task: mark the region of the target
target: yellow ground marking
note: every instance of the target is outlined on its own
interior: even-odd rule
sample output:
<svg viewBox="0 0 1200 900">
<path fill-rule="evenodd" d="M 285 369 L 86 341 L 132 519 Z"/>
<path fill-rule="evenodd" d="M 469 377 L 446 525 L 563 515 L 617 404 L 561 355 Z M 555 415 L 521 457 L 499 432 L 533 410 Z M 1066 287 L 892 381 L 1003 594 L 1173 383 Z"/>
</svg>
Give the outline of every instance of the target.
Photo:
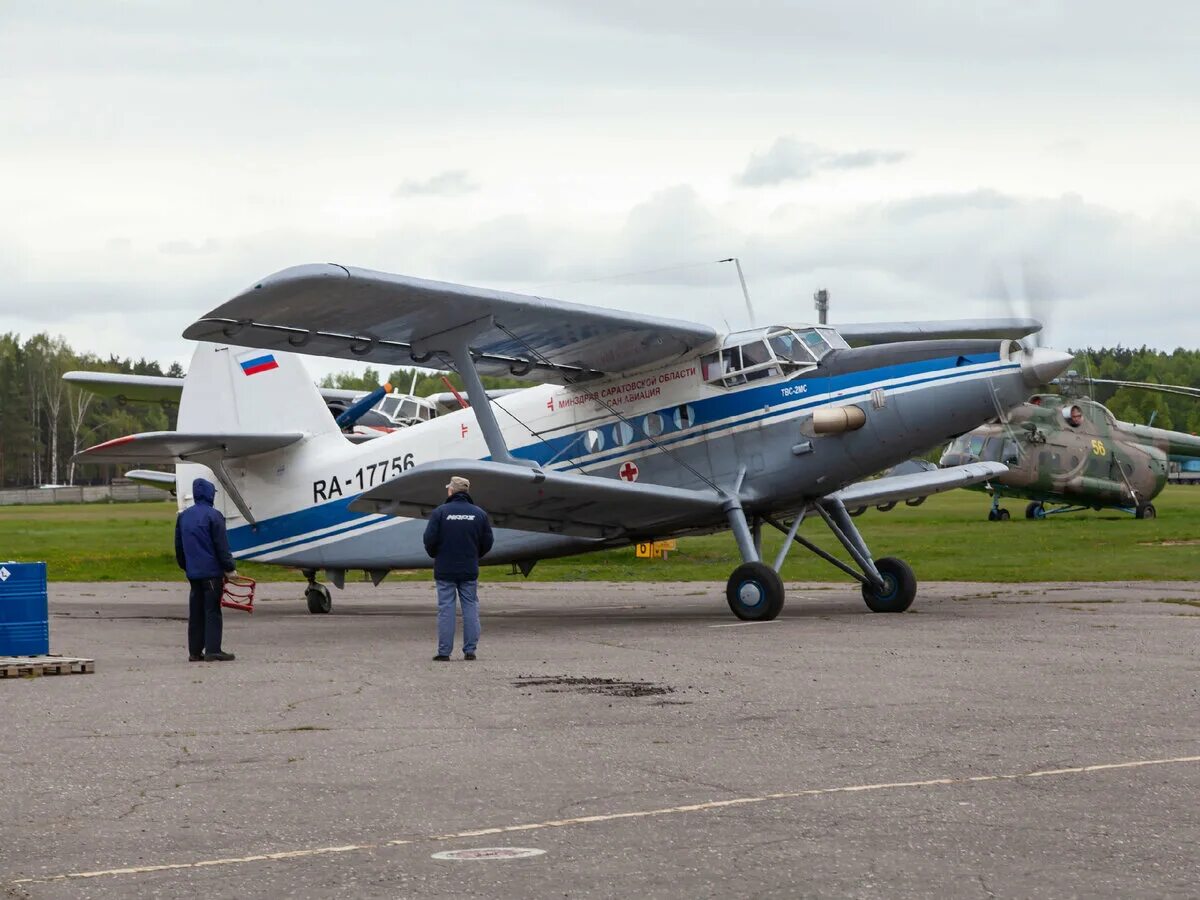
<svg viewBox="0 0 1200 900">
<path fill-rule="evenodd" d="M 360 852 L 386 847 L 471 838 L 699 812 L 816 796 L 1008 781 L 1036 778 L 1056 777 L 1200 762 L 1199 755 L 1100 764 L 1039 770 L 1029 772 L 946 777 L 922 780 L 889 782 L 789 791 L 645 810 L 557 819 L 540 822 L 462 831 L 369 843 L 303 849 L 205 860 L 68 873 L 20 879 L 12 884 L 38 883 L 109 876 L 136 875 L 172 871 Z"/>
</svg>

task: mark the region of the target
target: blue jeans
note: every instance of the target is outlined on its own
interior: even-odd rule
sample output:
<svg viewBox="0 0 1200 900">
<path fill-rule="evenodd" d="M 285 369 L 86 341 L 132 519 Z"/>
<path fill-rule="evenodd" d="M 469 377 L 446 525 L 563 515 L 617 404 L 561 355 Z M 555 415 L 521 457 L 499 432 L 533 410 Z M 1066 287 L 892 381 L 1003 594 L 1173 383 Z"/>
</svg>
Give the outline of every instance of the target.
<svg viewBox="0 0 1200 900">
<path fill-rule="evenodd" d="M 478 607 L 477 590 L 477 580 L 451 581 L 435 579 L 438 604 L 438 654 L 449 656 L 453 649 L 456 626 L 456 596 L 462 607 L 463 629 L 463 653 L 475 653 L 481 629 Z"/>
</svg>

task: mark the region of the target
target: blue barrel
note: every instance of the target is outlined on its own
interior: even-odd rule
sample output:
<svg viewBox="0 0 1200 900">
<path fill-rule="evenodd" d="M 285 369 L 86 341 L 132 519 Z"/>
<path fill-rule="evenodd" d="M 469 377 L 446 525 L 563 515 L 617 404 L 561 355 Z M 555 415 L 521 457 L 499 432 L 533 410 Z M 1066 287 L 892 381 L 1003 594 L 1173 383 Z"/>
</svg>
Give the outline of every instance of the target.
<svg viewBox="0 0 1200 900">
<path fill-rule="evenodd" d="M 49 651 L 48 599 L 46 566 L 44 562 L 27 563 L 3 562 L 0 566 L 0 656 L 47 655 Z"/>
</svg>

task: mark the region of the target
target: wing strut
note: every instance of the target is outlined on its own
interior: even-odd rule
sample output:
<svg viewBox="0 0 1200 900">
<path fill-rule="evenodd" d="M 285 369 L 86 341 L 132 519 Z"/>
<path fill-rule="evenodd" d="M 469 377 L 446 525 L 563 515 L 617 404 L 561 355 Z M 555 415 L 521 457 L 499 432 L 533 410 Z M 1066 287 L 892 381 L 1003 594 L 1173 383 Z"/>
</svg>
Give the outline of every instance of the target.
<svg viewBox="0 0 1200 900">
<path fill-rule="evenodd" d="M 493 412 L 490 399 L 480 379 L 469 344 L 472 339 L 494 327 L 493 317 L 489 315 L 412 342 L 414 354 L 441 353 L 450 356 L 465 385 L 470 403 L 482 431 L 492 460 L 499 462 L 525 466 L 534 466 L 533 461 L 514 458 L 510 452 Z"/>
</svg>

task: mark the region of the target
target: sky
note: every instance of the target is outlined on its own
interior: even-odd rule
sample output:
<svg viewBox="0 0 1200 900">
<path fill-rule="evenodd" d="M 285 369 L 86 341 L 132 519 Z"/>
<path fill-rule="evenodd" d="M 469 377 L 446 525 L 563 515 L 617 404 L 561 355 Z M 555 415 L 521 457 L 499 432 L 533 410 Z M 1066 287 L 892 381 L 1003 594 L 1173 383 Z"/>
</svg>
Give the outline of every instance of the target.
<svg viewBox="0 0 1200 900">
<path fill-rule="evenodd" d="M 269 273 L 305 262 L 334 262 L 740 328 L 750 323 L 730 257 L 740 258 L 759 323 L 813 321 L 813 291 L 829 290 L 832 322 L 1033 314 L 1045 320 L 1051 346 L 1200 346 L 1200 5 L 1183 2 L 891 0 L 683 2 L 537 0 L 343 3 L 0 0 L 0 331 L 61 333 L 76 350 L 188 363 L 192 348 L 179 335 L 189 323 Z M 332 360 L 313 364 L 316 374 L 355 367 Z"/>
</svg>

